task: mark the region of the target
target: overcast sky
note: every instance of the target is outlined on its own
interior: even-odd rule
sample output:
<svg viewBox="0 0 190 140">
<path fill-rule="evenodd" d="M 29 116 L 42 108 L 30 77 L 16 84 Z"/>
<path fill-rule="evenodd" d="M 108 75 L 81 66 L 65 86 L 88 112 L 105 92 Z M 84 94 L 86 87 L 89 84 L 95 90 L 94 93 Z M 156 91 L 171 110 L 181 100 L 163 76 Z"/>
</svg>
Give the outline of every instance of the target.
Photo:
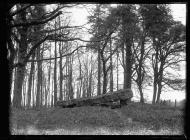
<svg viewBox="0 0 190 140">
<path fill-rule="evenodd" d="M 186 25 L 186 4 L 171 4 L 171 7 L 170 5 L 172 12 L 172 14 L 175 20 L 179 20 L 180 21 L 185 25 Z"/>
</svg>

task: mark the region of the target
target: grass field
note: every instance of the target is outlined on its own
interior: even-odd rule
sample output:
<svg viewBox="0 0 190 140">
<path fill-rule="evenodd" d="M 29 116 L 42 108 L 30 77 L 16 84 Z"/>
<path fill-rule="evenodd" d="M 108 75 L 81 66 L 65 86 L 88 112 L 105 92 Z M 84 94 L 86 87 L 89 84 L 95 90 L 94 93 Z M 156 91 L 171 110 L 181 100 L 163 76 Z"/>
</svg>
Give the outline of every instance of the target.
<svg viewBox="0 0 190 140">
<path fill-rule="evenodd" d="M 170 135 L 183 134 L 183 111 L 177 107 L 176 109 L 168 106 L 133 103 L 131 102 L 126 106 L 116 109 L 112 109 L 104 107 L 96 107 L 88 106 L 84 107 L 68 108 L 54 108 L 35 110 L 19 110 L 12 108 L 10 116 L 10 124 L 11 134 L 22 135 L 34 134 L 39 135 L 81 135 L 79 134 L 88 135 Z"/>
</svg>

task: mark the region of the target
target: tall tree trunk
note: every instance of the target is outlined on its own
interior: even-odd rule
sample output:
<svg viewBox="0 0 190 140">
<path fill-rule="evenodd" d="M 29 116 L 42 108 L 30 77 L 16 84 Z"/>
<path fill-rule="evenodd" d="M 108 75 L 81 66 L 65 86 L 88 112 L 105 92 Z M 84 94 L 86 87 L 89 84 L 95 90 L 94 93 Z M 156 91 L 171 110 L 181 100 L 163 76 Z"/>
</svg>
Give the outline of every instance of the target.
<svg viewBox="0 0 190 140">
<path fill-rule="evenodd" d="M 41 80 L 40 82 L 41 88 L 40 94 L 41 92 L 40 96 L 41 94 L 40 98 L 41 102 L 40 101 L 42 107 L 43 105 L 43 93 L 44 95 L 43 88 L 43 82 L 44 76 L 42 75 L 44 75 L 42 67 L 44 66 L 42 65 L 43 63 L 41 60 L 41 68 L 40 69 L 41 73 L 40 71 L 41 75 L 40 81 Z M 43 42 L 42 49 L 40 55 L 40 59 L 44 59 L 43 58 L 44 44 Z"/>
<path fill-rule="evenodd" d="M 34 76 L 34 62 L 31 62 L 31 67 L 28 81 L 28 93 L 27 91 L 28 95 L 28 99 L 27 104 L 28 102 L 28 109 L 30 107 L 31 101 L 31 95 L 32 97 L 31 93 L 32 81 L 33 77 L 34 78 L 33 74 Z M 35 57 L 35 53 L 33 53 L 32 55 L 32 59 L 33 61 Z"/>
<path fill-rule="evenodd" d="M 101 54 L 100 50 L 101 51 L 100 45 L 99 43 L 98 50 L 98 78 L 97 91 L 97 95 L 101 95 L 101 59 L 100 52 Z M 98 14 L 97 19 L 97 23 L 98 29 L 97 30 L 97 34 L 99 34 L 99 30 L 100 30 L 99 26 L 100 22 L 99 23 L 100 18 L 99 20 L 100 12 L 100 6 L 102 5 L 97 5 L 97 12 Z"/>
<path fill-rule="evenodd" d="M 87 57 L 87 61 L 85 67 L 85 73 L 86 71 L 85 78 L 86 76 L 85 81 L 85 88 L 86 96 L 84 97 L 89 97 L 88 85 L 89 83 L 89 67 L 88 62 L 89 64 L 88 59 Z"/>
<path fill-rule="evenodd" d="M 89 90 L 89 75 L 90 77 L 89 72 L 88 62 L 87 62 L 86 75 L 85 90 L 86 88 L 86 97 L 90 97 Z M 87 61 L 88 61 L 88 60 L 87 59 Z"/>
<path fill-rule="evenodd" d="M 11 34 L 10 36 L 11 32 L 11 30 L 9 26 L 8 25 L 7 32 L 7 40 L 8 46 L 11 46 L 8 48 L 12 48 L 10 50 L 10 55 L 8 64 L 9 70 L 9 79 L 11 82 L 10 86 L 9 84 L 10 87 L 9 88 L 10 90 L 11 88 L 12 90 L 12 93 L 11 90 L 9 91 L 14 95 L 14 87 L 13 89 L 12 89 L 12 86 L 14 83 L 15 85 L 15 80 L 13 80 L 14 69 L 13 66 L 15 58 L 16 52 L 13 48 L 14 48 L 13 45 L 11 38 Z M 13 99 L 12 101 L 10 96 L 10 103 L 9 103 L 12 107 L 13 103 Z M 10 23 L 12 22 L 7 22 Z M 16 70 L 15 73 L 16 75 Z"/>
<path fill-rule="evenodd" d="M 63 81 L 63 73 L 62 62 L 62 58 L 61 56 L 59 63 L 59 65 L 60 71 L 59 69 L 60 75 L 59 73 L 60 77 L 60 91 L 59 100 L 63 100 L 62 86 L 63 84 L 62 85 Z M 59 51 L 60 57 L 62 54 L 61 43 L 59 47 Z"/>
<path fill-rule="evenodd" d="M 33 100 L 32 104 L 33 109 L 35 106 L 35 70 L 33 75 L 32 82 L 32 102 Z M 35 69 L 35 63 L 34 65 L 34 71 Z"/>
<path fill-rule="evenodd" d="M 44 79 L 45 79 L 43 71 L 42 72 L 41 85 L 41 105 L 43 108 L 44 98 Z"/>
<path fill-rule="evenodd" d="M 154 78 L 153 87 L 153 95 L 152 104 L 155 104 L 157 92 L 157 79 L 156 81 L 157 74 L 154 74 Z"/>
<path fill-rule="evenodd" d="M 113 92 L 113 69 L 112 64 L 113 66 L 112 61 L 112 45 L 111 36 L 110 38 L 110 56 L 111 54 L 110 61 L 110 92 Z"/>
<path fill-rule="evenodd" d="M 11 87 L 12 89 L 12 95 L 14 95 L 14 89 L 16 84 L 15 80 L 16 82 L 16 79 L 17 75 L 16 77 L 17 72 L 17 68 L 13 69 L 13 71 L 12 76 L 13 74 L 12 80 L 13 82 L 11 83 L 15 86 Z M 13 106 L 13 96 L 11 99 L 11 106 Z M 13 78 L 14 76 L 14 80 Z"/>
<path fill-rule="evenodd" d="M 79 88 L 79 84 L 78 82 L 76 87 L 77 89 L 77 96 L 76 97 L 77 99 L 80 98 Z"/>
<path fill-rule="evenodd" d="M 126 57 L 125 67 L 126 71 L 125 69 L 125 79 L 126 77 L 124 85 L 124 89 L 131 89 L 131 70 L 132 66 L 131 57 L 132 56 L 131 45 L 130 41 L 128 42 L 127 40 L 126 45 L 127 45 L 125 50 L 126 52 L 126 54 L 125 59 Z"/>
<path fill-rule="evenodd" d="M 92 66 L 92 62 L 91 64 L 90 72 L 89 75 L 89 79 L 88 90 L 89 94 L 88 92 L 89 96 L 92 96 L 92 73 L 93 69 Z M 91 56 L 91 63 L 92 61 L 92 54 Z"/>
<path fill-rule="evenodd" d="M 67 89 L 69 89 L 68 84 L 68 58 L 70 57 L 66 56 L 66 62 L 65 75 L 65 100 L 68 100 L 68 94 L 69 90 Z M 68 49 L 66 48 L 66 52 Z M 66 47 L 68 47 L 68 43 L 67 46 Z"/>
<path fill-rule="evenodd" d="M 89 75 L 89 79 L 88 90 L 88 94 L 90 98 L 92 95 L 92 68 Z"/>
<path fill-rule="evenodd" d="M 14 84 L 16 84 L 14 88 L 14 95 L 13 102 L 13 106 L 17 108 L 21 108 L 22 93 L 22 86 L 24 78 L 25 68 L 26 67 L 17 67 L 16 81 L 15 81 L 16 83 Z"/>
<path fill-rule="evenodd" d="M 9 86 L 10 91 L 14 96 L 14 88 L 12 88 L 13 83 L 14 85 L 15 85 L 15 79 L 13 82 L 13 73 L 14 74 L 16 74 L 16 70 L 15 73 L 14 73 L 14 69 L 13 66 L 16 55 L 16 52 L 14 48 L 14 45 L 11 38 L 11 33 L 12 31 L 10 26 L 11 22 L 12 19 L 8 17 L 7 18 L 8 22 L 7 20 L 6 32 L 7 44 L 10 52 L 8 53 L 10 54 L 9 57 L 8 68 L 9 66 L 9 79 L 11 82 L 11 84 Z M 9 103 L 12 107 L 13 105 L 13 99 L 15 99 L 10 97 Z M 14 79 L 16 78 L 14 76 Z"/>
<path fill-rule="evenodd" d="M 42 76 L 41 78 L 42 74 L 41 72 L 42 72 L 41 68 L 42 70 L 42 64 L 41 63 L 43 62 L 39 61 L 37 63 L 38 70 L 37 73 L 37 91 L 36 95 L 37 93 L 36 98 L 36 107 L 39 108 L 41 104 L 41 95 L 40 97 L 41 93 L 40 94 L 41 91 L 41 80 Z M 40 60 L 40 48 L 42 47 L 38 47 L 37 50 L 37 60 Z"/>
<path fill-rule="evenodd" d="M 142 89 L 142 85 L 144 77 L 144 73 L 142 67 L 143 67 L 143 63 L 144 51 L 145 51 L 144 48 L 144 40 L 145 42 L 144 38 L 145 40 L 144 36 L 142 36 L 141 45 L 140 53 L 140 57 L 139 64 L 137 72 L 138 72 L 138 76 L 137 80 L 138 84 L 137 82 L 138 86 L 138 87 L 140 94 L 140 102 L 143 103 L 144 103 L 144 98 Z"/>
<path fill-rule="evenodd" d="M 13 87 L 12 92 L 12 99 L 11 102 L 12 100 L 11 104 L 13 107 L 14 96 L 14 92 L 16 84 L 16 80 L 17 76 L 16 77 L 17 72 L 17 68 L 12 69 L 15 71 L 13 71 L 14 77 L 15 78 L 11 80 L 13 80 L 14 87 L 13 85 L 12 89 Z M 12 76 L 12 78 L 13 78 L 13 77 Z"/>
<path fill-rule="evenodd" d="M 140 94 L 140 102 L 143 103 L 144 103 L 144 97 L 142 89 L 142 85 L 139 85 L 138 87 Z"/>
<path fill-rule="evenodd" d="M 164 67 L 164 63 L 163 62 L 161 62 L 161 64 L 160 63 L 159 78 L 158 78 L 158 82 L 157 83 L 158 83 L 158 92 L 157 92 L 157 100 L 156 100 L 156 103 L 159 103 L 160 102 L 160 95 L 161 95 L 161 91 L 162 91 L 163 67 Z M 162 61 L 162 60 L 161 60 Z"/>
<path fill-rule="evenodd" d="M 157 89 L 158 73 L 158 48 L 156 44 L 155 43 L 155 39 L 153 39 L 153 44 L 155 47 L 156 54 L 155 55 L 155 62 L 153 68 L 154 72 L 154 76 L 153 89 L 153 95 L 152 104 L 155 104 L 156 101 Z"/>
<path fill-rule="evenodd" d="M 57 101 L 57 58 L 56 60 L 57 54 L 57 43 L 55 40 L 55 54 L 54 52 L 55 56 L 54 69 L 54 105 Z M 56 28 L 56 19 L 55 21 L 55 30 Z"/>
<path fill-rule="evenodd" d="M 119 52 L 117 47 L 117 91 L 119 89 L 119 85 L 118 81 L 119 75 L 118 73 L 119 67 L 118 61 L 119 57 Z"/>
<path fill-rule="evenodd" d="M 86 78 L 84 78 L 83 83 L 83 87 L 82 85 L 83 88 L 82 93 L 82 97 L 85 98 L 86 96 Z"/>
<path fill-rule="evenodd" d="M 26 90 L 25 86 L 26 88 L 26 83 L 24 78 L 23 85 L 23 94 L 22 92 L 23 96 L 22 100 L 23 102 L 23 108 L 25 108 L 25 104 L 26 96 L 26 92 L 25 88 Z"/>
<path fill-rule="evenodd" d="M 123 30 L 122 39 L 122 52 L 123 60 L 124 76 L 124 84 L 123 88 L 126 89 L 131 89 L 131 72 L 132 64 L 131 60 L 132 56 L 132 52 L 131 48 L 132 44 L 132 39 L 131 35 L 130 37 L 126 34 L 128 33 L 126 27 L 125 23 L 126 24 L 124 21 L 126 20 L 124 18 L 126 17 L 122 17 L 122 26 Z M 125 53 L 124 55 L 124 51 L 125 49 Z"/>
<path fill-rule="evenodd" d="M 101 63 L 100 52 L 100 48 L 98 48 L 98 78 L 97 91 L 97 95 L 101 95 Z"/>
<path fill-rule="evenodd" d="M 104 59 L 103 52 L 101 54 L 102 64 L 103 78 L 103 93 L 101 94 L 106 94 L 107 90 L 107 74 L 106 63 Z"/>
<path fill-rule="evenodd" d="M 162 87 L 161 82 L 158 82 L 158 90 L 156 103 L 159 103 L 160 102 L 160 98 Z"/>
<path fill-rule="evenodd" d="M 48 92 L 49 101 L 48 99 L 50 107 L 51 105 L 51 59 L 50 61 L 49 64 L 50 62 L 48 73 L 48 86 L 49 84 L 48 88 L 49 94 Z M 50 48 L 50 60 L 51 58 L 51 46 Z"/>
<path fill-rule="evenodd" d="M 107 72 L 103 71 L 103 94 L 106 94 L 107 90 Z M 105 66 L 103 64 L 103 70 Z"/>
<path fill-rule="evenodd" d="M 51 85 L 52 86 L 51 90 L 52 88 L 51 97 L 51 107 L 55 106 L 54 105 L 53 102 L 54 104 L 54 90 L 53 92 L 54 88 L 54 84 L 53 79 Z"/>
<path fill-rule="evenodd" d="M 44 91 L 45 95 L 44 99 L 45 101 L 45 106 L 47 109 L 48 105 L 48 93 L 47 88 L 47 84 L 46 80 L 47 82 L 46 77 L 44 80 Z M 43 76 L 45 77 L 45 75 Z"/>
<path fill-rule="evenodd" d="M 27 90 L 27 78 L 25 81 L 25 110 L 27 107 L 27 97 L 28 99 Z"/>
<path fill-rule="evenodd" d="M 73 57 L 72 59 L 70 55 L 69 60 L 69 98 L 70 100 L 74 98 L 74 94 L 72 82 L 72 71 Z"/>
<path fill-rule="evenodd" d="M 59 82 L 60 86 L 60 91 L 59 96 L 59 100 L 63 100 L 62 86 L 63 84 L 63 74 L 62 61 L 62 57 L 61 57 L 59 63 L 59 69 L 60 67 L 59 71 L 60 79 L 60 84 Z M 59 42 L 59 55 L 61 56 L 62 54 L 62 52 L 63 42 Z M 61 27 L 61 25 L 60 16 L 58 17 L 59 23 L 59 27 Z"/>
<path fill-rule="evenodd" d="M 15 84 L 14 91 L 13 106 L 17 108 L 21 108 L 22 106 L 21 107 L 22 93 L 22 86 L 25 74 L 25 64 L 21 66 L 19 66 L 17 67 L 17 71 Z M 20 33 L 20 41 L 21 39 L 20 47 L 18 54 L 18 62 L 23 62 L 25 58 L 25 56 L 27 52 L 27 29 L 28 28 L 24 27 L 19 31 Z M 24 11 L 21 15 L 22 20 L 25 21 L 26 19 L 26 14 Z"/>
<path fill-rule="evenodd" d="M 81 95 L 82 85 L 83 81 L 82 72 L 82 67 L 81 62 L 79 56 L 78 49 L 77 51 L 79 64 L 79 74 L 80 72 L 79 79 L 80 80 L 79 87 L 79 92 L 78 90 L 79 94 L 78 92 L 79 95 L 78 95 L 80 99 Z"/>
<path fill-rule="evenodd" d="M 48 92 L 47 91 L 46 80 L 47 82 L 45 72 L 43 75 L 43 103 L 45 104 L 43 104 L 46 108 L 47 106 L 47 94 Z"/>
<path fill-rule="evenodd" d="M 123 40 L 121 52 L 122 52 L 122 56 L 123 70 L 124 70 L 123 74 L 124 76 L 123 89 L 125 89 L 126 83 L 126 72 L 125 59 L 125 49 L 124 40 Z"/>
</svg>

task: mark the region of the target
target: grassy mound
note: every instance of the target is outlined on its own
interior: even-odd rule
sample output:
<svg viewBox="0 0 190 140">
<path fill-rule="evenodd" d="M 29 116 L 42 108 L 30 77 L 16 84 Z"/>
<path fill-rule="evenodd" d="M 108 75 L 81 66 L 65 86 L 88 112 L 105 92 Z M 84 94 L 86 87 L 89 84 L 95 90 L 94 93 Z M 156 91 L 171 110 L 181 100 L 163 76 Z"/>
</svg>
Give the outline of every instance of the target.
<svg viewBox="0 0 190 140">
<path fill-rule="evenodd" d="M 123 125 L 123 120 L 115 113 L 111 109 L 107 108 L 97 107 L 78 107 L 76 108 L 69 108 L 61 109 L 61 108 L 47 112 L 42 111 L 38 114 L 39 118 L 38 127 L 41 128 L 58 127 L 62 127 L 71 128 L 71 129 L 76 126 L 108 126 L 119 127 Z"/>
<path fill-rule="evenodd" d="M 183 116 L 184 114 L 182 110 L 176 109 L 172 107 L 161 105 L 139 104 L 141 103 L 131 103 L 133 104 L 129 104 L 126 108 L 121 108 L 121 110 L 125 116 L 129 116 L 130 117 L 134 119 L 132 120 L 139 122 L 152 129 L 159 129 L 165 127 L 171 128 L 173 129 L 177 128 L 178 129 L 183 129 Z"/>
<path fill-rule="evenodd" d="M 11 126 L 13 127 L 17 126 L 17 128 L 24 128 L 30 125 L 34 126 L 38 129 L 45 129 L 49 130 L 62 128 L 63 129 L 72 130 L 76 128 L 82 129 L 87 128 L 105 128 L 117 130 L 122 130 L 127 128 L 131 130 L 131 131 L 139 129 L 143 130 L 145 128 L 152 130 L 158 130 L 164 128 L 175 130 L 183 130 L 183 113 L 181 110 L 161 105 L 154 105 L 135 103 L 130 103 L 130 104 L 121 108 L 116 109 L 112 109 L 104 107 L 97 107 L 88 106 L 84 107 L 66 108 L 54 108 L 35 110 L 22 110 L 12 109 L 10 118 Z"/>
</svg>

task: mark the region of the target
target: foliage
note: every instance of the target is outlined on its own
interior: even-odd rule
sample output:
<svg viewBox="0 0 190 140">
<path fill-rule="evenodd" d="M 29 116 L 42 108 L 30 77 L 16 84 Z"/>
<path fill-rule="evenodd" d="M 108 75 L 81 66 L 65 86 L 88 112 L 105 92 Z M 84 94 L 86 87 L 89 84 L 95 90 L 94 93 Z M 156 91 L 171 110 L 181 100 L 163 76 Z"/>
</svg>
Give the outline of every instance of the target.
<svg viewBox="0 0 190 140">
<path fill-rule="evenodd" d="M 169 5 L 163 4 L 143 4 L 141 5 L 140 6 L 140 12 L 143 18 L 145 26 L 145 28 L 149 33 L 150 36 L 158 37 L 159 38 L 167 29 L 170 25 L 172 21 L 172 18 L 170 14 L 170 10 L 168 6 Z"/>
</svg>

